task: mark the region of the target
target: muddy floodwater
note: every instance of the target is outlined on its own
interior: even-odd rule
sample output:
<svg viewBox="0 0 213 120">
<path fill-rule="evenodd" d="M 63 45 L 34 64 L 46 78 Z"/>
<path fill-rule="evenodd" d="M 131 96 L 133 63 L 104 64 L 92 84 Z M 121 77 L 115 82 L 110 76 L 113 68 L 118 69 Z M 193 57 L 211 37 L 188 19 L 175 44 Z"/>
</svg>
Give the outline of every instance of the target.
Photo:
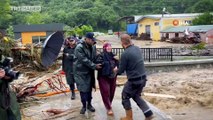
<svg viewBox="0 0 213 120">
<path fill-rule="evenodd" d="M 213 120 L 213 69 L 211 66 L 210 68 L 204 69 L 199 69 L 185 70 L 174 72 L 163 72 L 149 75 L 148 79 L 149 79 L 147 86 L 144 90 L 144 92 L 153 93 L 159 93 L 161 94 L 172 95 L 176 97 L 176 99 L 171 99 L 159 97 L 153 97 L 145 96 L 146 100 L 150 102 L 160 109 L 167 113 L 167 115 L 169 115 L 175 120 Z"/>
<path fill-rule="evenodd" d="M 148 80 L 147 85 L 144 90 L 144 93 L 151 93 L 167 95 L 173 96 L 176 98 L 154 96 L 144 95 L 141 96 L 153 105 L 160 110 L 160 114 L 164 114 L 168 120 L 172 118 L 174 120 L 181 120 L 185 119 L 190 120 L 213 120 L 213 72 L 212 67 L 208 69 L 202 69 L 186 70 L 174 72 L 164 72 L 152 74 L 148 76 Z M 51 119 L 62 120 L 70 120 L 68 119 L 77 120 L 82 120 L 86 119 L 93 120 L 119 120 L 120 117 L 125 114 L 124 110 L 121 103 L 121 93 L 123 86 L 117 86 L 116 93 L 112 106 L 114 112 L 114 116 L 107 116 L 105 108 L 102 101 L 99 89 L 93 92 L 93 104 L 96 109 L 95 113 L 88 112 L 84 115 L 80 115 L 79 112 L 81 108 L 81 105 L 79 93 L 77 92 L 77 96 L 76 100 L 70 100 L 70 93 L 65 94 L 61 94 L 43 98 L 36 97 L 30 102 L 21 103 L 23 119 L 26 120 Z M 142 112 L 132 100 L 131 102 L 133 107 L 134 115 L 134 120 L 140 120 L 144 118 Z M 57 109 L 65 111 L 62 114 L 56 115 L 49 114 L 49 113 L 45 111 L 49 109 Z M 125 77 L 117 79 L 120 82 L 125 82 Z M 156 120 L 160 120 L 157 115 Z"/>
</svg>

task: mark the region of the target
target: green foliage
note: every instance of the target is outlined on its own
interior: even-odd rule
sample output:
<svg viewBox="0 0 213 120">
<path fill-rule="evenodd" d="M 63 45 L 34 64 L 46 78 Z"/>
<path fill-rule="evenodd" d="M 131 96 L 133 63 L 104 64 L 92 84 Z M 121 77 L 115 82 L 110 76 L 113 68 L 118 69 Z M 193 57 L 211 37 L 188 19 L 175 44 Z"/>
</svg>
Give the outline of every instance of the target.
<svg viewBox="0 0 213 120">
<path fill-rule="evenodd" d="M 203 42 L 200 43 L 193 46 L 192 47 L 191 49 L 194 50 L 199 50 L 197 51 L 205 49 L 205 43 Z"/>
<path fill-rule="evenodd" d="M 10 5 L 9 4 L 10 0 L 0 0 L 0 29 L 4 28 L 2 29 L 4 29 L 8 27 L 9 26 L 7 26 L 10 21 L 11 17 L 12 17 L 10 13 Z"/>
<path fill-rule="evenodd" d="M 72 28 L 68 26 L 67 26 L 63 29 L 66 31 L 65 34 L 66 37 L 76 34 L 74 35 L 83 36 L 88 32 L 92 32 L 93 30 L 92 26 L 88 25 L 82 25 L 84 26 L 80 26 L 73 28 Z"/>
<path fill-rule="evenodd" d="M 65 37 L 66 37 L 76 34 L 74 30 L 75 29 L 68 26 L 65 26 L 64 29 L 65 33 Z"/>
<path fill-rule="evenodd" d="M 197 55 L 200 56 L 200 50 L 204 50 L 205 48 L 205 44 L 206 43 L 202 42 L 198 44 L 196 44 L 190 48 L 193 50 L 196 50 Z"/>
<path fill-rule="evenodd" d="M 88 32 L 92 32 L 93 30 L 92 26 L 88 25 L 90 26 L 83 25 L 80 29 L 82 29 L 83 36 L 84 35 Z"/>
<path fill-rule="evenodd" d="M 6 56 L 11 56 L 11 47 L 12 49 L 15 45 L 15 41 L 8 37 L 3 37 L 5 38 L 0 39 L 0 49 L 4 52 L 2 53 Z"/>
<path fill-rule="evenodd" d="M 75 30 L 77 35 L 81 36 L 85 35 L 83 33 L 83 30 L 80 28 L 78 26 Z"/>
<path fill-rule="evenodd" d="M 26 24 L 26 19 L 24 18 L 28 15 L 24 14 L 21 14 L 16 12 L 12 12 L 12 17 L 13 15 L 11 22 L 12 20 L 12 25 L 22 24 Z"/>
<path fill-rule="evenodd" d="M 200 12 L 198 13 L 207 12 L 213 12 L 213 1 L 211 0 L 201 0 L 197 2 L 196 2 L 192 8 L 192 12 Z"/>
<path fill-rule="evenodd" d="M 6 31 L 8 37 L 9 36 L 10 38 L 14 38 L 13 26 L 9 26 Z"/>
<path fill-rule="evenodd" d="M 64 23 L 74 28 L 75 27 L 81 25 L 91 25 L 95 30 L 105 30 L 112 29 L 114 32 L 120 28 L 125 29 L 125 27 L 118 26 L 117 20 L 121 17 L 126 16 L 134 15 L 155 14 L 161 14 L 164 7 L 165 7 L 167 11 L 173 14 L 176 13 L 187 13 L 194 12 L 192 13 L 201 12 L 213 12 L 213 0 L 35 0 L 31 1 L 27 0 L 13 0 L 10 2 L 12 6 L 33 5 L 37 6 L 38 5 L 42 6 L 42 10 L 41 13 L 36 13 L 18 12 L 12 11 L 12 16 L 11 25 L 18 24 L 28 24 L 26 23 L 32 24 L 37 23 L 35 24 L 42 23 Z M 0 20 L 0 25 L 8 25 L 4 23 L 8 21 L 8 17 L 3 17 L 5 22 L 2 24 L 2 16 Z M 5 9 L 8 8 L 8 0 L 0 0 L 3 1 L 7 1 L 7 5 L 3 5 Z M 82 32 L 78 30 L 78 34 L 82 34 Z M 2 4 L 0 4 L 0 8 L 2 9 Z M 6 16 L 11 14 L 7 12 Z"/>
<path fill-rule="evenodd" d="M 44 23 L 45 15 L 39 13 L 39 12 L 35 12 L 31 14 L 26 16 L 26 23 L 29 24 L 43 24 Z"/>
<path fill-rule="evenodd" d="M 209 25 L 213 24 L 213 15 L 208 12 L 206 13 L 205 13 L 199 16 L 192 21 L 193 25 Z"/>
</svg>

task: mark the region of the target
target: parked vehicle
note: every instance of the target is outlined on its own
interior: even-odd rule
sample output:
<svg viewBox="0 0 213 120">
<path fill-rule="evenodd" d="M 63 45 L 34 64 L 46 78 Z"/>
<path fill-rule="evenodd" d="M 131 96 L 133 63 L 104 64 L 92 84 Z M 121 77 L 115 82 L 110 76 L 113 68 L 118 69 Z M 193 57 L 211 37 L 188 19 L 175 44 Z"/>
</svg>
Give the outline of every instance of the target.
<svg viewBox="0 0 213 120">
<path fill-rule="evenodd" d="M 108 30 L 108 35 L 113 35 L 113 30 Z"/>
<path fill-rule="evenodd" d="M 106 35 L 104 33 L 100 32 L 93 32 L 94 34 L 94 36 L 99 36 Z"/>
</svg>

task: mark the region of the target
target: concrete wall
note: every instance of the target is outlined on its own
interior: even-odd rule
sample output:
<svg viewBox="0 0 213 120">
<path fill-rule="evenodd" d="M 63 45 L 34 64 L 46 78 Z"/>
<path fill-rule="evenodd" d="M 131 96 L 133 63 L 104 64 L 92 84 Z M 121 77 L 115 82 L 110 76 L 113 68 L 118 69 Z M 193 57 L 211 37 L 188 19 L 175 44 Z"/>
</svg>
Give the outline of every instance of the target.
<svg viewBox="0 0 213 120">
<path fill-rule="evenodd" d="M 211 42 L 211 41 L 208 41 L 206 42 L 206 36 L 205 33 L 199 33 L 200 37 L 201 37 L 201 39 L 204 42 L 208 43 L 208 42 Z M 168 33 L 169 34 L 169 39 L 171 39 L 175 37 L 175 33 Z M 184 33 L 178 33 L 178 37 L 184 37 L 185 35 Z M 162 37 L 166 37 L 166 33 L 161 33 L 161 35 Z M 212 42 L 213 42 L 213 41 Z"/>
<path fill-rule="evenodd" d="M 179 71 L 186 69 L 190 70 L 191 69 L 208 68 L 212 68 L 213 66 L 213 59 L 204 59 L 202 60 L 191 60 L 179 61 L 175 61 L 161 62 L 145 63 L 145 67 L 147 71 L 147 74 L 149 74 L 161 72 Z"/>
<path fill-rule="evenodd" d="M 183 33 L 179 33 L 179 37 L 184 37 L 186 35 Z"/>
<path fill-rule="evenodd" d="M 175 33 L 169 33 L 169 39 L 174 38 L 175 37 Z"/>
<path fill-rule="evenodd" d="M 169 39 L 171 39 L 175 37 L 175 33 L 168 33 L 169 35 Z M 184 33 L 177 33 L 178 35 L 178 37 L 184 37 Z M 166 33 L 162 33 L 163 36 L 166 37 Z"/>
<path fill-rule="evenodd" d="M 200 37 L 201 37 L 201 41 L 206 42 L 206 37 L 205 33 L 199 33 Z"/>
</svg>

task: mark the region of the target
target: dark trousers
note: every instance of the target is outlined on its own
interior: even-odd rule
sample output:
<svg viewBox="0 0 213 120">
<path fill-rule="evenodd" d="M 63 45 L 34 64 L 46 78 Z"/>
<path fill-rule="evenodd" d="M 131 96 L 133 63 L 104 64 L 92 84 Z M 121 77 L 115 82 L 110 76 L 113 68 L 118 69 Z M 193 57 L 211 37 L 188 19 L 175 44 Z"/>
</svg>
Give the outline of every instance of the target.
<svg viewBox="0 0 213 120">
<path fill-rule="evenodd" d="M 74 83 L 75 85 L 74 75 L 69 73 L 64 74 L 66 75 L 66 80 L 68 85 L 69 83 L 70 91 L 74 91 L 75 87 Z"/>
<path fill-rule="evenodd" d="M 110 110 L 112 108 L 111 105 L 114 97 L 116 86 L 116 78 L 101 77 L 100 76 L 98 80 L 99 82 L 99 86 L 103 102 L 107 110 Z"/>
<path fill-rule="evenodd" d="M 130 98 L 131 98 L 136 102 L 139 107 L 143 112 L 146 118 L 147 117 L 148 117 L 152 115 L 153 114 L 151 110 L 147 104 L 141 97 L 141 93 L 146 84 L 146 79 L 143 79 L 139 78 L 139 79 L 134 81 L 130 81 L 128 80 L 123 89 L 122 94 L 122 102 L 124 109 L 128 110 L 132 108 L 131 107 Z"/>
<path fill-rule="evenodd" d="M 74 84 L 69 84 L 70 90 L 72 92 L 74 92 L 75 86 Z"/>
<path fill-rule="evenodd" d="M 16 120 L 15 116 L 14 115 L 10 109 L 10 107 L 7 111 L 7 120 Z"/>
<path fill-rule="evenodd" d="M 92 91 L 90 92 L 80 92 L 81 100 L 83 107 L 86 108 L 86 103 L 89 105 L 91 105 L 92 95 Z"/>
</svg>

